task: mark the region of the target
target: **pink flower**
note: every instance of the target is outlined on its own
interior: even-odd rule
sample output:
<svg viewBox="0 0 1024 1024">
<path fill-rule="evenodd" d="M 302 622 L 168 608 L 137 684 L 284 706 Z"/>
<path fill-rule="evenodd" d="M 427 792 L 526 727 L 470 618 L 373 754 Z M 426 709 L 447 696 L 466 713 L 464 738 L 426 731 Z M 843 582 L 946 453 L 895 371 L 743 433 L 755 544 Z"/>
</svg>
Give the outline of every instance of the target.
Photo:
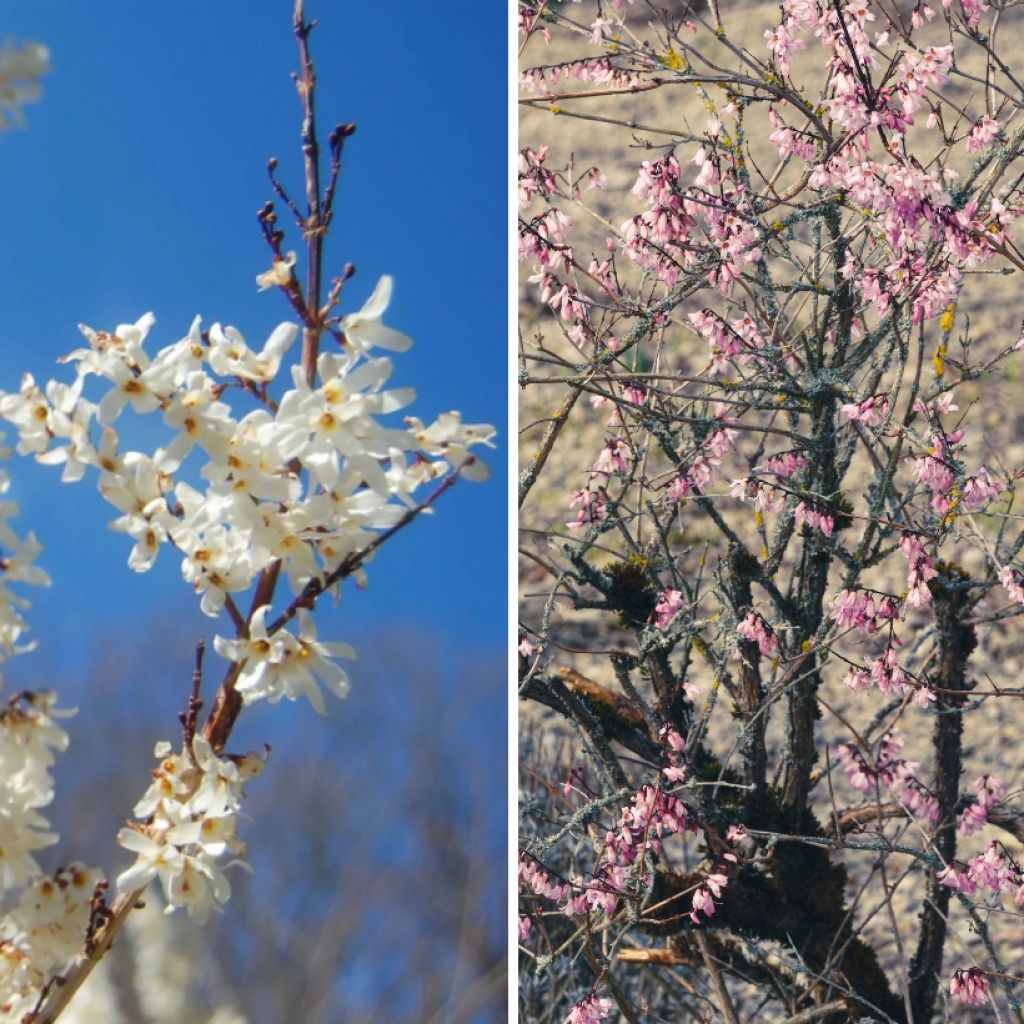
<svg viewBox="0 0 1024 1024">
<path fill-rule="evenodd" d="M 737 632 L 746 639 L 757 644 L 762 656 L 771 656 L 779 651 L 779 641 L 777 636 L 765 620 L 757 613 L 750 611 L 742 622 L 737 625 Z"/>
<path fill-rule="evenodd" d="M 618 436 L 606 442 L 593 466 L 594 472 L 608 474 L 625 474 L 627 468 L 623 452 L 629 452 L 629 445 L 624 438 Z"/>
<path fill-rule="evenodd" d="M 669 746 L 673 751 L 677 752 L 685 748 L 685 741 L 678 731 L 670 726 L 666 726 L 662 731 L 662 738 Z"/>
<path fill-rule="evenodd" d="M 782 479 L 790 479 L 799 471 L 807 467 L 807 458 L 803 455 L 793 451 L 763 459 L 755 468 L 755 472 L 774 475 Z"/>
<path fill-rule="evenodd" d="M 915 608 L 926 607 L 932 600 L 931 593 L 927 585 L 928 581 L 937 575 L 931 556 L 925 550 L 919 538 L 912 533 L 904 533 L 899 539 L 899 546 L 909 564 L 907 604 Z"/>
<path fill-rule="evenodd" d="M 601 45 L 606 38 L 611 38 L 613 34 L 613 23 L 611 19 L 603 17 L 598 17 L 590 26 L 591 31 L 590 42 L 594 45 Z"/>
<path fill-rule="evenodd" d="M 850 785 L 859 792 L 865 793 L 870 790 L 877 775 L 868 765 L 863 756 L 850 744 L 841 744 L 836 749 L 836 757 L 847 776 Z"/>
<path fill-rule="evenodd" d="M 882 693 L 888 695 L 905 692 L 907 676 L 897 662 L 894 648 L 889 645 L 883 655 L 872 664 L 870 671 L 871 677 Z"/>
<path fill-rule="evenodd" d="M 958 890 L 968 896 L 972 896 L 978 887 L 967 871 L 958 872 L 954 865 L 950 864 L 936 874 L 937 880 L 944 886 Z"/>
<path fill-rule="evenodd" d="M 965 482 L 961 502 L 961 506 L 965 512 L 973 512 L 989 501 L 997 499 L 1005 485 L 1002 480 L 992 477 L 986 467 L 982 466 L 977 473 Z"/>
<path fill-rule="evenodd" d="M 874 620 L 877 610 L 873 598 L 865 591 L 852 591 L 844 589 L 832 599 L 829 615 L 840 629 L 856 628 L 864 632 L 875 632 Z"/>
<path fill-rule="evenodd" d="M 976 800 L 962 811 L 958 820 L 958 827 L 962 835 L 968 836 L 984 827 L 988 820 L 988 811 L 1002 802 L 1006 793 L 1005 784 L 998 776 L 981 775 L 974 783 L 972 787 L 976 795 Z"/>
<path fill-rule="evenodd" d="M 691 485 L 687 476 L 683 475 L 673 480 L 669 485 L 667 492 L 669 499 L 673 501 L 680 501 L 691 491 Z"/>
<path fill-rule="evenodd" d="M 799 525 L 805 523 L 811 528 L 817 530 L 827 537 L 831 537 L 834 529 L 834 520 L 832 516 L 807 506 L 805 502 L 801 501 L 794 510 L 794 518 Z"/>
<path fill-rule="evenodd" d="M 690 916 L 692 921 L 696 924 L 702 924 L 701 912 L 708 918 L 712 917 L 715 911 L 714 898 L 720 898 L 722 890 L 728 882 L 728 877 L 722 873 L 714 873 L 706 876 L 704 885 L 697 888 L 693 895 Z"/>
<path fill-rule="evenodd" d="M 525 942 L 529 939 L 532 929 L 532 919 L 526 915 L 520 915 L 518 920 L 519 932 L 519 938 L 521 942 Z"/>
<path fill-rule="evenodd" d="M 999 123 L 988 117 L 984 117 L 975 124 L 967 138 L 967 153 L 976 153 L 988 146 L 999 132 Z"/>
<path fill-rule="evenodd" d="M 1024 587 L 1021 583 L 1021 578 L 1019 574 L 1008 565 L 1000 568 L 998 576 L 1008 595 L 1014 602 L 1024 604 Z"/>
<path fill-rule="evenodd" d="M 972 967 L 967 969 L 958 969 L 954 972 L 950 986 L 950 994 L 958 996 L 965 1005 L 979 1005 L 986 1002 L 988 998 L 988 980 L 980 969 Z"/>
<path fill-rule="evenodd" d="M 598 997 L 592 993 L 576 1005 L 565 1020 L 564 1024 L 597 1024 L 606 1019 L 614 1006 L 613 1000 L 606 997 Z"/>
<path fill-rule="evenodd" d="M 870 689 L 872 685 L 870 674 L 865 670 L 851 666 L 843 680 L 848 687 L 855 692 L 863 692 Z"/>
<path fill-rule="evenodd" d="M 571 531 L 580 530 L 583 526 L 600 522 L 607 518 L 607 508 L 606 503 L 597 493 L 586 489 L 575 492 L 572 496 L 569 507 L 580 506 L 575 521 L 566 524 Z"/>
<path fill-rule="evenodd" d="M 679 612 L 684 608 L 686 603 L 681 592 L 670 588 L 664 590 L 660 593 L 658 602 L 654 610 L 654 623 L 657 628 L 662 629 L 666 628 Z"/>
<path fill-rule="evenodd" d="M 519 883 L 535 894 L 556 901 L 563 900 L 568 896 L 570 889 L 568 885 L 557 883 L 551 877 L 535 860 L 522 854 L 519 861 L 518 870 Z"/>
<path fill-rule="evenodd" d="M 889 405 L 888 398 L 872 396 L 860 402 L 841 405 L 840 409 L 848 421 L 861 423 L 868 427 L 876 427 L 888 413 Z"/>
</svg>

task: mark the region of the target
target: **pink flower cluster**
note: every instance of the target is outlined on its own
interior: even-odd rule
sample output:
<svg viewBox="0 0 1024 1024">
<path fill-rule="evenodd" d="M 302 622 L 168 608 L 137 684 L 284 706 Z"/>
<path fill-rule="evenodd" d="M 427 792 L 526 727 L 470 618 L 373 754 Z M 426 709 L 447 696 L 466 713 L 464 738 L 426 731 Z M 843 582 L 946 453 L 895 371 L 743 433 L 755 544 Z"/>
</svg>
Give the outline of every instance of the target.
<svg viewBox="0 0 1024 1024">
<path fill-rule="evenodd" d="M 723 373 L 727 371 L 731 362 L 735 361 L 743 365 L 755 364 L 764 365 L 767 358 L 762 354 L 767 343 L 758 324 L 750 314 L 746 313 L 727 322 L 710 309 L 703 308 L 689 314 L 688 318 L 693 329 L 706 340 L 710 351 L 712 373 Z"/>
<path fill-rule="evenodd" d="M 804 501 L 800 501 L 795 508 L 793 513 L 795 521 L 799 525 L 805 524 L 810 528 L 818 531 L 827 537 L 831 537 L 834 530 L 834 516 L 818 509 Z"/>
<path fill-rule="evenodd" d="M 944 885 L 957 890 L 968 896 L 974 895 L 978 889 L 989 889 L 994 896 L 1003 893 L 1012 894 L 1017 910 L 1024 909 L 1024 870 L 1016 859 L 998 841 L 993 840 L 986 847 L 984 851 L 968 861 L 963 870 L 958 870 L 954 864 L 949 865 L 937 874 L 937 879 Z"/>
<path fill-rule="evenodd" d="M 984 973 L 978 968 L 972 967 L 967 969 L 958 969 L 954 972 L 950 985 L 950 993 L 958 997 L 966 1005 L 980 1005 L 986 1002 L 988 998 L 988 981 Z"/>
<path fill-rule="evenodd" d="M 548 150 L 547 145 L 542 145 L 537 151 L 528 146 L 521 150 L 518 159 L 518 201 L 521 209 L 529 206 L 536 197 L 549 198 L 556 190 L 556 179 L 554 174 L 544 166 Z"/>
<path fill-rule="evenodd" d="M 882 655 L 874 661 L 868 669 L 862 669 L 851 666 L 844 678 L 844 683 L 855 692 L 863 692 L 875 687 L 884 695 L 904 695 L 910 693 L 913 701 L 918 707 L 927 708 L 936 699 L 934 693 L 925 685 L 914 685 L 905 671 L 901 668 L 896 659 L 895 647 L 890 644 Z"/>
<path fill-rule="evenodd" d="M 895 599 L 887 595 L 877 600 L 868 591 L 843 589 L 832 599 L 829 616 L 840 629 L 852 628 L 869 635 L 876 633 L 885 623 L 896 619 L 899 615 L 899 608 Z"/>
<path fill-rule="evenodd" d="M 636 88 L 642 81 L 638 75 L 617 66 L 607 57 L 574 60 L 543 68 L 539 67 L 523 70 L 519 76 L 519 86 L 522 91 L 527 92 L 550 94 L 559 81 L 568 79 L 605 88 L 628 91 Z"/>
<path fill-rule="evenodd" d="M 550 272 L 560 268 L 572 260 L 572 249 L 566 244 L 565 234 L 573 225 L 572 219 L 559 208 L 549 207 L 528 222 L 519 232 L 519 256 L 520 262 L 532 257 L 537 260 L 539 270 L 528 279 L 532 283 L 540 283 L 546 289 L 552 292 L 559 281 L 549 281 Z M 545 296 L 542 300 L 550 305 L 549 299 Z"/>
<path fill-rule="evenodd" d="M 714 898 L 721 898 L 721 892 L 728 882 L 728 878 L 724 871 L 720 870 L 706 875 L 704 883 L 697 888 L 692 897 L 690 917 L 694 924 L 702 924 L 701 913 L 705 919 L 710 919 L 715 911 Z M 726 855 L 734 859 L 734 855 Z"/>
<path fill-rule="evenodd" d="M 983 828 L 988 821 L 988 811 L 1002 802 L 1006 794 L 1005 785 L 999 777 L 985 774 L 975 780 L 973 787 L 976 797 L 975 801 L 967 806 L 961 813 L 958 820 L 958 828 L 962 835 L 966 837 Z"/>
<path fill-rule="evenodd" d="M 599 997 L 595 994 L 591 994 L 576 1005 L 566 1018 L 564 1024 L 596 1024 L 607 1019 L 615 1004 L 611 998 L 605 997 Z"/>
<path fill-rule="evenodd" d="M 940 812 L 938 801 L 916 777 L 915 771 L 918 766 L 915 762 L 909 762 L 899 756 L 903 741 L 893 729 L 883 737 L 873 764 L 852 744 L 842 744 L 836 748 L 836 757 L 846 774 L 851 786 L 859 792 L 868 793 L 878 785 L 885 789 L 915 817 L 929 822 L 933 827 L 938 823 Z"/>
<path fill-rule="evenodd" d="M 1019 863 L 997 841 L 991 841 L 983 852 L 969 861 L 964 870 L 959 871 L 951 864 L 937 875 L 940 882 L 969 896 L 974 895 L 979 888 L 989 890 L 996 895 L 1003 893 L 1012 894 L 1017 911 L 1024 909 L 1024 871 Z"/>
<path fill-rule="evenodd" d="M 999 569 L 998 578 L 1009 596 L 1015 603 L 1024 604 L 1024 587 L 1021 575 L 1009 565 L 1005 565 Z"/>
<path fill-rule="evenodd" d="M 733 479 L 730 488 L 730 495 L 746 503 L 753 503 L 758 512 L 770 511 L 778 513 L 784 508 L 786 500 L 786 493 L 753 477 Z"/>
<path fill-rule="evenodd" d="M 736 422 L 734 418 L 727 415 L 729 407 L 722 403 L 716 403 L 715 416 L 721 426 L 713 431 L 701 444 L 701 450 L 669 485 L 667 489 L 667 497 L 673 501 L 680 501 L 692 492 L 705 493 L 710 484 L 714 482 L 720 471 L 724 455 L 735 447 L 737 431 L 731 428 Z"/>
<path fill-rule="evenodd" d="M 1006 486 L 1005 482 L 998 478 L 992 477 L 987 468 L 982 466 L 975 475 L 971 476 L 965 481 L 960 506 L 964 512 L 974 512 L 990 501 L 997 499 Z"/>
<path fill-rule="evenodd" d="M 840 410 L 848 421 L 860 423 L 867 427 L 876 427 L 887 416 L 889 409 L 889 399 L 884 396 L 870 396 L 862 401 L 840 405 Z"/>
<path fill-rule="evenodd" d="M 922 608 L 928 605 L 932 599 L 928 585 L 928 581 L 937 575 L 932 558 L 925 550 L 918 535 L 904 532 L 898 543 L 901 551 L 908 562 L 908 592 L 906 598 L 907 604 L 915 608 Z"/>
<path fill-rule="evenodd" d="M 673 153 L 659 160 L 642 162 L 638 178 L 632 189 L 633 193 L 648 204 L 648 208 L 621 225 L 619 230 L 623 240 L 623 247 L 632 260 L 645 269 L 653 271 L 660 280 L 670 287 L 678 281 L 682 266 L 674 254 L 678 253 L 684 266 L 695 259 L 692 253 L 681 248 L 680 244 L 688 239 L 695 225 L 694 219 L 684 206 L 680 164 Z"/>
<path fill-rule="evenodd" d="M 851 253 L 842 271 L 880 315 L 886 315 L 894 299 L 910 302 L 914 324 L 941 314 L 957 299 L 963 269 L 994 259 L 999 241 L 988 229 L 989 214 L 972 202 L 957 210 L 936 174 L 906 163 L 881 163 L 869 159 L 853 145 L 845 147 L 828 161 L 815 167 L 810 182 L 817 189 L 842 189 L 884 234 L 892 253 L 886 266 L 862 266 Z M 935 243 L 947 251 L 945 261 L 936 261 L 928 255 L 928 247 Z"/>
<path fill-rule="evenodd" d="M 657 851 L 665 837 L 688 830 L 696 832 L 696 824 L 687 808 L 680 799 L 654 786 L 645 785 L 635 795 L 630 805 L 623 810 L 616 828 L 606 833 L 602 861 L 589 881 L 576 875 L 558 898 L 563 900 L 562 909 L 568 915 L 579 915 L 595 909 L 607 915 L 613 914 L 634 873 L 634 866 L 644 851 Z M 642 885 L 650 884 L 650 877 L 645 872 L 640 879 Z"/>
<path fill-rule="evenodd" d="M 806 41 L 794 34 L 801 28 L 799 16 L 790 15 L 784 24 L 774 29 L 766 30 L 764 34 L 768 47 L 772 52 L 781 73 L 788 76 L 790 71 L 790 66 L 788 60 L 789 55 L 806 49 Z M 783 6 L 790 8 L 795 5 L 789 4 Z"/>
<path fill-rule="evenodd" d="M 667 766 L 662 769 L 662 775 L 671 782 L 683 782 L 689 774 L 681 756 L 685 750 L 685 742 L 682 736 L 673 727 L 667 726 L 661 730 L 661 739 L 667 748 L 666 752 Z"/>
<path fill-rule="evenodd" d="M 966 149 L 969 154 L 986 148 L 997 138 L 1000 128 L 999 123 L 988 116 L 984 116 L 973 126 L 967 138 Z"/>
<path fill-rule="evenodd" d="M 593 466 L 593 472 L 608 475 L 624 475 L 627 471 L 626 455 L 630 454 L 631 449 L 627 440 L 619 435 L 606 441 Z"/>
<path fill-rule="evenodd" d="M 962 480 L 959 495 L 955 489 L 957 478 L 954 468 L 956 464 L 954 450 L 964 437 L 963 428 L 951 433 L 938 430 L 932 434 L 929 452 L 924 456 L 912 461 L 912 470 L 915 481 L 922 483 L 933 492 L 931 503 L 933 509 L 939 516 L 945 516 L 957 505 L 961 511 L 968 513 L 975 511 L 988 502 L 997 498 L 1006 485 L 990 474 L 986 467 L 982 466 L 977 473 Z"/>
<path fill-rule="evenodd" d="M 686 603 L 680 591 L 669 588 L 660 592 L 659 599 L 654 610 L 654 625 L 660 629 L 665 629 L 680 611 L 685 607 Z"/>
<path fill-rule="evenodd" d="M 565 900 L 571 892 L 571 887 L 564 883 L 556 882 L 546 870 L 535 860 L 521 853 L 518 864 L 518 880 L 521 885 L 536 895 L 544 897 L 555 902 Z"/>
<path fill-rule="evenodd" d="M 751 610 L 737 626 L 737 632 L 746 639 L 757 644 L 760 654 L 766 657 L 773 656 L 778 653 L 780 645 L 778 637 L 764 618 L 758 613 Z"/>
<path fill-rule="evenodd" d="M 805 133 L 796 131 L 786 124 L 779 116 L 774 108 L 769 108 L 768 116 L 773 129 L 769 136 L 769 140 L 778 150 L 780 157 L 785 158 L 791 155 L 796 156 L 799 160 L 809 161 L 814 157 L 816 148 L 812 137 Z M 782 38 L 775 36 L 780 42 Z"/>
<path fill-rule="evenodd" d="M 710 352 L 712 373 L 722 373 L 726 371 L 730 362 L 738 357 L 741 351 L 741 339 L 736 332 L 730 331 L 725 321 L 708 308 L 689 313 L 688 318 L 692 326 L 707 342 Z"/>
<path fill-rule="evenodd" d="M 607 503 L 599 493 L 586 488 L 573 493 L 570 502 L 570 508 L 578 507 L 576 519 L 566 524 L 568 528 L 573 531 L 581 529 L 585 526 L 602 522 L 607 519 Z"/>
<path fill-rule="evenodd" d="M 895 82 L 900 93 L 904 111 L 908 114 L 913 114 L 919 109 L 929 87 L 940 85 L 945 82 L 953 61 L 954 47 L 950 44 L 941 47 L 930 46 L 922 50 L 908 49 L 903 53 L 895 75 Z"/>
<path fill-rule="evenodd" d="M 755 468 L 755 472 L 773 475 L 781 479 L 791 479 L 800 471 L 806 468 L 808 464 L 806 456 L 795 450 L 764 458 Z"/>
<path fill-rule="evenodd" d="M 706 271 L 708 281 L 724 295 L 731 293 L 732 283 L 746 266 L 756 262 L 762 255 L 759 226 L 734 167 L 724 166 L 713 139 L 720 127 L 714 118 L 714 133 L 709 127 L 709 139 L 698 151 L 693 161 L 699 169 L 692 187 L 684 188 L 681 181 L 681 168 L 674 154 L 653 162 L 643 162 L 633 192 L 648 203 L 648 209 L 622 224 L 620 230 L 625 252 L 642 268 L 651 270 L 663 284 L 672 288 L 678 281 L 682 270 L 695 266 L 700 260 L 717 262 Z"/>
</svg>

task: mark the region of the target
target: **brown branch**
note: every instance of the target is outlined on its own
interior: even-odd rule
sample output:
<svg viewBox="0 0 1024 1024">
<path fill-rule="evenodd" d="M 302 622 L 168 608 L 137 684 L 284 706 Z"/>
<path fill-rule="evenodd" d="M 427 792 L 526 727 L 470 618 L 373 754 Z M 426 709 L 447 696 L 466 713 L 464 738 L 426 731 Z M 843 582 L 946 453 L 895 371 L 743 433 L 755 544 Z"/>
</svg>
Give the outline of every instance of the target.
<svg viewBox="0 0 1024 1024">
<path fill-rule="evenodd" d="M 192 677 L 192 684 L 190 697 L 186 711 L 178 715 L 183 727 L 184 747 L 189 750 L 197 730 L 198 715 L 203 705 L 200 696 L 203 663 L 205 651 L 205 643 L 201 638 L 196 644 L 195 667 Z"/>
<path fill-rule="evenodd" d="M 818 1006 L 810 1007 L 786 1019 L 782 1024 L 809 1024 L 835 1013 L 844 1011 L 847 1007 L 846 1000 L 839 999 Z"/>
<path fill-rule="evenodd" d="M 319 170 L 319 146 L 316 133 L 315 110 L 315 71 L 309 49 L 309 37 L 316 22 L 307 22 L 304 13 L 304 0 L 295 0 L 293 27 L 299 49 L 301 69 L 300 75 L 296 77 L 296 85 L 303 108 L 301 140 L 305 169 L 307 202 L 308 208 L 304 229 L 308 258 L 308 270 L 306 304 L 313 321 L 305 327 L 303 337 L 302 364 L 309 386 L 314 384 L 322 325 L 319 320 L 322 279 L 322 260 L 325 229 L 321 214 Z"/>
<path fill-rule="evenodd" d="M 144 889 L 140 889 L 117 898 L 111 908 L 109 914 L 94 931 L 90 946 L 63 976 L 56 978 L 42 1005 L 29 1016 L 26 1024 L 53 1024 L 109 949 L 131 911 L 141 904 Z"/>
<path fill-rule="evenodd" d="M 721 973 L 709 949 L 706 935 L 699 929 L 694 929 L 694 938 L 703 958 L 705 966 L 711 976 L 713 986 L 719 1001 L 719 1006 L 728 1024 L 739 1024 L 735 1009 Z"/>
</svg>

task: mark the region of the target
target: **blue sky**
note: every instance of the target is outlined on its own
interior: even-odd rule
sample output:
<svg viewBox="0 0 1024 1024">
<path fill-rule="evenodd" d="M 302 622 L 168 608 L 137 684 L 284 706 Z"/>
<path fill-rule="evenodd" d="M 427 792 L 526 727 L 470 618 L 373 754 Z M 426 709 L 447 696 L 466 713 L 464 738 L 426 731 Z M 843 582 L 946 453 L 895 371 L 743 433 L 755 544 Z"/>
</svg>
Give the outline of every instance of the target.
<svg viewBox="0 0 1024 1024">
<path fill-rule="evenodd" d="M 28 127 L 0 137 L 5 253 L 0 281 L 0 388 L 14 390 L 24 369 L 42 380 L 63 371 L 54 360 L 80 344 L 79 321 L 103 330 L 152 310 L 159 320 L 147 346 L 153 351 L 185 334 L 193 316 L 236 325 L 255 348 L 290 311 L 279 294 L 255 292 L 254 276 L 270 264 L 254 215 L 270 194 L 265 167 L 269 156 L 280 158 L 280 176 L 301 193 L 298 101 L 288 74 L 298 66 L 287 1 L 177 0 L 172 4 L 53 0 L 32 5 L 0 4 L 2 33 L 47 44 L 54 63 L 40 103 L 27 107 Z M 455 407 L 469 420 L 498 424 L 500 448 L 490 455 L 495 474 L 487 485 L 459 483 L 430 521 L 421 521 L 384 549 L 370 568 L 370 591 L 346 590 L 339 610 L 326 610 L 321 635 L 354 642 L 384 626 L 404 623 L 454 658 L 501 651 L 506 633 L 506 485 L 505 7 L 480 3 L 442 21 L 403 16 L 403 5 L 312 1 L 307 9 L 321 21 L 312 43 L 319 78 L 318 113 L 323 134 L 338 121 L 355 121 L 359 130 L 348 143 L 328 261 L 329 275 L 351 260 L 359 273 L 347 287 L 344 312 L 359 307 L 383 272 L 396 278 L 388 324 L 414 336 L 413 350 L 397 357 L 393 384 L 415 386 L 422 419 Z M 13 494 L 46 548 L 42 560 L 55 581 L 29 614 L 44 657 L 70 683 L 83 671 L 82 652 L 101 648 L 112 630 L 141 637 L 160 622 L 203 626 L 172 550 L 162 552 L 156 571 L 139 577 L 126 568 L 129 542 L 106 527 L 114 512 L 96 494 L 94 481 L 62 486 L 58 473 L 18 459 Z M 9 666 L 12 686 L 33 659 Z M 503 680 L 495 679 L 495 705 L 504 708 Z"/>
</svg>

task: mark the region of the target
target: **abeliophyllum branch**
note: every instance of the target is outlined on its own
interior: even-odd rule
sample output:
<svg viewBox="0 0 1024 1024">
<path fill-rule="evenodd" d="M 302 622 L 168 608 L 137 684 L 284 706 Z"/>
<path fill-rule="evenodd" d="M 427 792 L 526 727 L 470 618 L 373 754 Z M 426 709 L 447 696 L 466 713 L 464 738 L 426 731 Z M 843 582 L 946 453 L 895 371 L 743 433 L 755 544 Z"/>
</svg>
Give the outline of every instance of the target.
<svg viewBox="0 0 1024 1024">
<path fill-rule="evenodd" d="M 341 312 L 342 286 L 355 272 L 348 265 L 323 299 L 322 267 L 348 126 L 330 133 L 328 187 L 321 193 L 309 32 L 300 2 L 294 19 L 302 69 L 296 78 L 303 107 L 302 145 L 307 179 L 306 212 L 301 212 L 271 169 L 273 190 L 297 220 L 305 247 L 304 267 L 282 250 L 285 236 L 270 204 L 259 215 L 274 264 L 256 278 L 260 289 L 279 288 L 301 323 L 280 323 L 260 349 L 251 349 L 239 329 L 215 323 L 206 331 L 197 316 L 186 336 L 150 355 L 145 345 L 156 320 L 150 313 L 111 332 L 81 328 L 88 344 L 64 357 L 75 369 L 73 380 L 39 385 L 27 374 L 18 393 L 0 396 L 0 413 L 18 432 L 18 451 L 62 468 L 68 483 L 96 471 L 100 492 L 119 512 L 112 526 L 133 540 L 128 564 L 139 573 L 150 570 L 166 546 L 174 551 L 204 613 L 228 626 L 212 642 L 227 667 L 209 716 L 201 720 L 202 653 L 198 657 L 183 721 L 184 743 L 158 743 L 153 783 L 134 809 L 136 818 L 117 839 L 137 860 L 117 878 L 118 896 L 105 914 L 92 913 L 86 950 L 40 998 L 34 1023 L 54 1021 L 107 949 L 150 882 L 159 881 L 168 911 L 182 907 L 199 919 L 223 907 L 231 892 L 226 867 L 244 866 L 245 847 L 236 831 L 245 783 L 262 768 L 262 758 L 225 751 L 241 708 L 256 702 L 305 699 L 324 712 L 323 686 L 342 698 L 349 681 L 338 660 L 356 656 L 349 644 L 319 640 L 313 616 L 320 596 L 351 577 L 364 584 L 367 562 L 388 539 L 433 505 L 461 476 L 483 480 L 488 469 L 469 449 L 492 441 L 493 427 L 463 424 L 457 412 L 444 413 L 428 425 L 414 416 L 395 417 L 416 398 L 412 389 L 387 387 L 393 363 L 375 350 L 405 351 L 412 339 L 383 323 L 393 283 L 384 276 L 360 310 Z M 160 414 L 168 432 L 155 451 L 134 450 L 120 416 L 129 407 L 136 415 Z M 36 993 L 57 968 L 45 962 Z M 287 361 L 301 330 L 300 359 Z M 92 877 L 82 877 L 91 897 Z"/>
<path fill-rule="evenodd" d="M 546 594 L 531 586 L 524 612 L 523 693 L 568 719 L 578 740 L 560 762 L 546 736 L 529 745 L 521 868 L 523 949 L 538 970 L 523 973 L 534 1016 L 592 1022 L 620 1015 L 699 1016 L 705 999 L 738 1018 L 930 1020 L 942 999 L 1018 1010 L 1016 964 L 1004 967 L 980 917 L 1024 908 L 1024 864 L 995 832 L 987 846 L 969 837 L 986 826 L 1011 831 L 1021 816 L 991 760 L 969 786 L 961 783 L 970 762 L 1000 753 L 980 739 L 992 698 L 1021 695 L 997 624 L 1024 613 L 1014 425 L 1001 432 L 1016 398 L 994 369 L 1010 373 L 1024 340 L 995 317 L 997 282 L 1023 265 L 1014 238 L 1024 213 L 1017 163 L 1024 154 L 1024 91 L 994 45 L 1007 31 L 1005 4 L 789 0 L 721 22 L 717 5 L 690 5 L 683 18 L 641 25 L 628 3 L 552 5 L 522 1 L 524 137 L 534 136 L 520 154 L 520 251 L 539 301 L 527 305 L 522 351 L 530 458 L 520 483 L 529 571 L 551 577 Z M 613 167 L 577 166 L 580 126 Z M 631 191 L 611 187 L 632 145 L 640 149 Z M 552 517 L 544 502 L 566 481 L 564 510 Z M 548 113 L 559 114 L 559 133 L 543 138 Z M 925 903 L 900 903 L 913 882 Z"/>
</svg>

